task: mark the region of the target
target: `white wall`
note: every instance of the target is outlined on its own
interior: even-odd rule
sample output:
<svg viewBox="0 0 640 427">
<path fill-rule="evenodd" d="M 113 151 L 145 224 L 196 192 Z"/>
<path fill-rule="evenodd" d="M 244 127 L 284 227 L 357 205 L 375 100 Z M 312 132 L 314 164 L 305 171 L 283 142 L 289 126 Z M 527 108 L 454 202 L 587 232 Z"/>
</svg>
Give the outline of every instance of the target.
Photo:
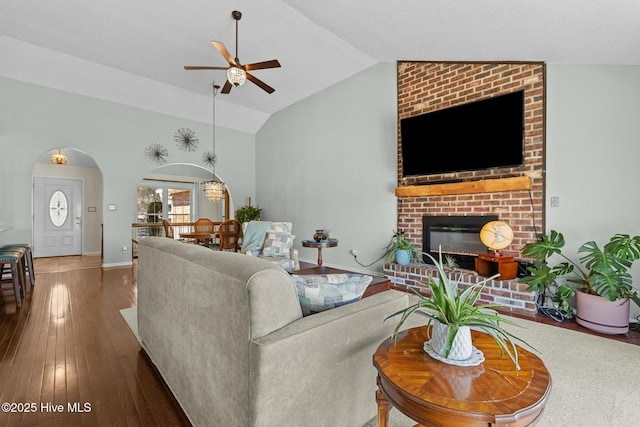
<svg viewBox="0 0 640 427">
<path fill-rule="evenodd" d="M 315 229 L 324 228 L 329 230 L 331 236 L 339 239 L 339 247 L 323 250 L 324 264 L 356 270 L 361 268 L 348 253 L 350 249 L 358 249 L 358 259 L 367 264 L 380 257 L 396 226 L 396 199 L 395 195 L 397 158 L 396 149 L 397 118 L 396 107 L 396 64 L 379 64 L 273 115 L 256 135 L 256 180 L 257 203 L 263 210 L 262 219 L 293 221 L 296 246 L 299 250 L 301 259 L 316 262 L 316 249 L 302 248 L 300 241 L 312 238 Z M 382 270 L 380 261 L 369 270 Z"/>
<path fill-rule="evenodd" d="M 168 162 L 202 165 L 201 156 L 204 151 L 211 151 L 212 124 L 193 121 L 47 88 L 0 77 L 0 152 L 4 158 L 0 178 L 12 185 L 2 185 L 1 208 L 9 211 L 1 218 L 11 223 L 13 229 L 0 235 L 0 242 L 32 242 L 31 197 L 32 171 L 37 158 L 46 151 L 60 146 L 78 149 L 94 159 L 103 175 L 104 264 L 108 266 L 125 265 L 131 263 L 131 253 L 122 254 L 122 246 L 131 246 L 131 223 L 135 221 L 136 187 L 145 175 L 157 168 L 144 156 L 144 148 L 153 143 L 163 144 L 169 151 Z M 218 128 L 216 136 L 216 151 L 218 155 L 217 174 L 225 180 L 233 196 L 242 197 L 255 194 L 254 135 L 225 128 Z M 179 150 L 173 140 L 174 131 L 184 127 L 193 129 L 201 141 L 197 151 L 190 153 Z M 117 204 L 117 211 L 107 211 L 108 204 Z"/>
</svg>

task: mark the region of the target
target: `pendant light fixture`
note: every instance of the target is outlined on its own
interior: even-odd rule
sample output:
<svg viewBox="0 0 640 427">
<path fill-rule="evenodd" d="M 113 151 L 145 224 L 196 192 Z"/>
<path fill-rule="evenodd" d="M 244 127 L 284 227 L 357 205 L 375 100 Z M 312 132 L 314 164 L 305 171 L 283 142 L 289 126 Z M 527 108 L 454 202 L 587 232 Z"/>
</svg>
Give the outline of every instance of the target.
<svg viewBox="0 0 640 427">
<path fill-rule="evenodd" d="M 212 167 L 212 172 L 213 176 L 211 180 L 205 181 L 201 183 L 202 188 L 208 200 L 212 203 L 217 203 L 224 197 L 225 187 L 225 183 L 216 178 L 215 167 L 217 160 L 215 152 L 216 128 L 216 122 L 215 99 L 220 87 L 213 82 L 212 86 L 213 88 L 213 122 L 212 145 L 213 151 L 204 153 L 203 158 L 204 163 Z"/>
<path fill-rule="evenodd" d="M 64 165 L 68 163 L 68 159 L 65 153 L 61 151 L 60 147 L 52 156 L 51 159 L 51 163 L 57 165 Z"/>
</svg>

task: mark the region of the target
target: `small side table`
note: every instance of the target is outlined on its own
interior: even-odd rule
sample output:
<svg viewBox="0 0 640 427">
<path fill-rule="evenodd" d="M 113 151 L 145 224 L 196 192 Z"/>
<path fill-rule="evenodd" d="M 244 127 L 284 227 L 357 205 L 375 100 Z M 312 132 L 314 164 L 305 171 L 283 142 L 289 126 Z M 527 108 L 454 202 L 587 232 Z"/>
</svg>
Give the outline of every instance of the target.
<svg viewBox="0 0 640 427">
<path fill-rule="evenodd" d="M 302 242 L 302 246 L 309 248 L 317 248 L 318 254 L 317 265 L 321 266 L 323 262 L 322 259 L 322 248 L 327 248 L 338 247 L 338 240 L 334 239 L 329 239 L 324 241 L 304 240 Z"/>
<path fill-rule="evenodd" d="M 475 261 L 475 271 L 481 276 L 488 277 L 497 273 L 501 274 L 498 280 L 508 280 L 515 279 L 517 276 L 518 262 L 516 262 L 513 256 L 506 256 L 498 254 L 479 254 Z"/>
</svg>

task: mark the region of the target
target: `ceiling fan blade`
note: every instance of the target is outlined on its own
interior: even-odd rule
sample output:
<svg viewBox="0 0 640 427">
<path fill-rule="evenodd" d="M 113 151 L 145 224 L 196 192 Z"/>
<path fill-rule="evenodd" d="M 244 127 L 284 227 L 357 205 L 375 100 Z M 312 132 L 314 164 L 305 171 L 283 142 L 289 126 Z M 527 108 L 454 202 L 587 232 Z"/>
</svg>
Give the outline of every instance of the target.
<svg viewBox="0 0 640 427">
<path fill-rule="evenodd" d="M 210 66 L 184 66 L 185 71 L 186 70 L 224 70 L 228 69 L 228 67 Z"/>
<path fill-rule="evenodd" d="M 275 59 L 267 61 L 266 61 L 244 65 L 244 69 L 247 71 L 258 70 L 262 69 L 275 68 L 281 67 L 280 63 Z"/>
<path fill-rule="evenodd" d="M 226 80 L 224 85 L 221 91 L 222 93 L 226 94 L 230 93 L 230 91 L 233 86 L 228 80 Z"/>
<path fill-rule="evenodd" d="M 222 42 L 215 41 L 211 41 L 212 44 L 227 61 L 228 63 L 233 65 L 237 65 L 236 62 L 224 45 Z"/>
<path fill-rule="evenodd" d="M 265 83 L 247 72 L 246 74 L 246 78 L 261 88 L 265 91 L 270 94 L 274 92 L 276 90 L 275 89 Z"/>
</svg>

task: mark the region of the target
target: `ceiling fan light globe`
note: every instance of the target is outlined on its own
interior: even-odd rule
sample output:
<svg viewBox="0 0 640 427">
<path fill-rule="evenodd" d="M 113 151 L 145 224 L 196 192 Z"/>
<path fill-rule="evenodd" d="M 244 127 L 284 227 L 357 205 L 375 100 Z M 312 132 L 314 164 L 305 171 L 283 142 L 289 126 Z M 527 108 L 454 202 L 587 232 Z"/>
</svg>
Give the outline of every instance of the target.
<svg viewBox="0 0 640 427">
<path fill-rule="evenodd" d="M 230 66 L 227 70 L 227 80 L 235 86 L 241 86 L 245 83 L 246 79 L 246 72 L 242 68 L 235 66 Z"/>
</svg>

